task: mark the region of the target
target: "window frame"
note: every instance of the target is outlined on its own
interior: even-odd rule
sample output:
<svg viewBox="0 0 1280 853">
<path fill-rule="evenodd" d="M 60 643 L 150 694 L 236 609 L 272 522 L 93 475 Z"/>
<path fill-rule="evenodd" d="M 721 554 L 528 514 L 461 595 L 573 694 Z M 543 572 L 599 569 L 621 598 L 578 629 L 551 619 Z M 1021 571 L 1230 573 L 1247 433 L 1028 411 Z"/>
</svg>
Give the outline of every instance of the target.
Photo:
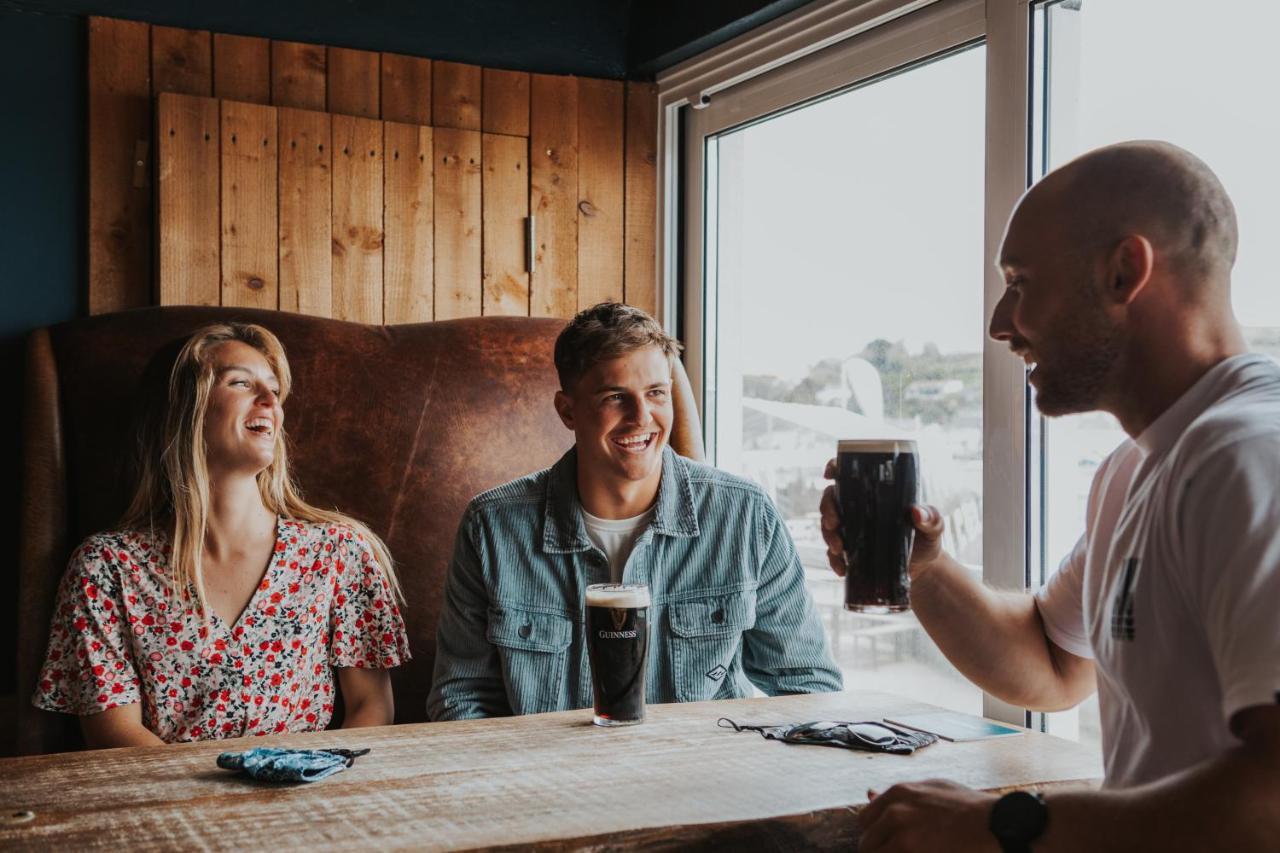
<svg viewBox="0 0 1280 853">
<path fill-rule="evenodd" d="M 982 40 L 986 46 L 984 244 L 984 317 L 989 317 L 1005 286 L 993 263 L 1009 213 L 1031 181 L 1031 4 L 1026 0 L 835 0 L 810 5 L 659 76 L 659 312 L 669 332 L 683 331 L 686 369 L 702 416 L 708 458 L 715 460 L 715 330 L 709 306 L 714 304 L 714 253 L 703 252 L 715 224 L 706 222 L 716 195 L 714 162 L 708 162 L 708 138 Z M 1033 418 L 1023 364 L 983 334 L 983 579 L 999 588 L 1027 589 L 1031 582 L 1030 449 Z M 1030 712 L 984 693 L 984 715 L 1023 726 L 1031 723 Z"/>
</svg>

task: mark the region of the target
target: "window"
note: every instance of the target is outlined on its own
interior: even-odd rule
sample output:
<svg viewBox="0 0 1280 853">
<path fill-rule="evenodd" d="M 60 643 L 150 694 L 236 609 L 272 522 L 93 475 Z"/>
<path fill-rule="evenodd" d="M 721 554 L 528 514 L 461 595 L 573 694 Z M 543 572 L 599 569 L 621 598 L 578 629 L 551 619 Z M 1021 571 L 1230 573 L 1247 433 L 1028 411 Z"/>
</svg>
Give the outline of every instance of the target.
<svg viewBox="0 0 1280 853">
<path fill-rule="evenodd" d="M 1275 271 L 1280 268 L 1280 244 L 1270 236 L 1280 230 L 1280 184 L 1274 166 L 1274 144 L 1280 133 L 1280 112 L 1268 107 L 1280 66 L 1274 43 L 1280 12 L 1274 5 L 1238 0 L 1216 3 L 1210 12 L 1215 20 L 1230 23 L 1230 39 L 1206 35 L 1206 5 L 1190 0 L 1126 0 L 1122 2 L 1064 0 L 1039 6 L 1034 13 L 1033 93 L 1034 165 L 1037 176 L 1095 147 L 1122 140 L 1150 138 L 1172 141 L 1204 159 L 1224 183 L 1235 204 L 1240 226 L 1240 245 L 1233 280 L 1234 307 L 1252 349 L 1280 356 L 1280 294 L 1274 286 Z M 1041 440 L 1040 512 L 1035 524 L 1042 544 L 1032 563 L 1039 580 L 1055 569 L 1084 529 L 1085 500 L 1096 465 L 1126 436 L 1112 417 L 1096 413 L 1041 421 L 1034 425 Z M 1075 712 L 1048 716 L 1048 731 L 1088 741 L 1099 740 L 1096 696 Z"/>
<path fill-rule="evenodd" d="M 706 183 L 702 241 L 706 285 L 702 317 L 703 393 L 709 445 L 717 465 L 760 482 L 778 506 L 797 545 L 835 656 L 851 686 L 912 696 L 969 713 L 984 713 L 983 694 L 945 660 L 911 613 L 871 615 L 843 611 L 842 582 L 829 570 L 817 520 L 823 467 L 842 438 L 914 437 L 920 450 L 925 496 L 948 517 L 948 548 L 980 577 L 983 563 L 983 452 L 985 47 L 948 28 L 922 52 L 917 28 L 902 26 L 880 33 L 877 45 L 861 48 L 867 69 L 843 86 L 772 111 L 766 106 L 786 93 L 767 89 L 760 113 L 743 120 L 739 109 L 718 114 L 716 102 L 694 116 Z M 908 62 L 895 47 L 906 42 L 916 47 Z"/>
<path fill-rule="evenodd" d="M 735 42 L 659 77 L 664 156 L 663 305 L 675 307 L 677 271 L 686 283 L 678 318 L 713 460 L 762 481 L 787 516 L 819 601 L 830 607 L 835 594 L 813 526 L 821 468 L 840 432 L 901 430 L 927 436 L 924 464 L 940 474 L 928 497 L 944 504 L 956 536 L 948 545 L 988 583 L 1038 587 L 1082 533 L 1086 493 L 1097 463 L 1125 437 L 1111 417 L 1095 414 L 1045 421 L 1035 414 L 1022 365 L 982 335 L 1003 284 L 991 265 L 1008 213 L 1028 182 L 1086 150 L 1121 139 L 1166 138 L 1200 155 L 1218 173 L 1238 207 L 1241 241 L 1234 281 L 1235 308 L 1252 349 L 1280 356 L 1280 297 L 1268 278 L 1280 265 L 1280 190 L 1270 151 L 1280 128 L 1280 112 L 1267 107 L 1280 64 L 1273 46 L 1280 8 L 1247 0 L 1225 0 L 1211 8 L 1192 0 L 966 0 L 830 0 L 779 19 L 776 29 Z M 831 609 L 827 627 L 853 685 L 876 686 L 970 711 L 977 700 L 905 618 L 874 626 Z M 1099 739 L 1096 703 L 1039 720 L 1051 732 L 1090 741 Z M 1022 723 L 1031 716 L 988 696 L 981 702 L 985 715 Z"/>
</svg>

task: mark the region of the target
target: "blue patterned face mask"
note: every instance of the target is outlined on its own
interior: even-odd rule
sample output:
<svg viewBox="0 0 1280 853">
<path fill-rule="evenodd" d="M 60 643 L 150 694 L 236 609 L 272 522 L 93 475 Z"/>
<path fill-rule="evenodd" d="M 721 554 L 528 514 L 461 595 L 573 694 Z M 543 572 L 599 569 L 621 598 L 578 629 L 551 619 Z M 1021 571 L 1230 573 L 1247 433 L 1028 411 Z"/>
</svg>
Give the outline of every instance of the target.
<svg viewBox="0 0 1280 853">
<path fill-rule="evenodd" d="M 928 733 L 907 730 L 879 722 L 820 721 L 788 725 L 740 725 L 727 718 L 720 718 L 717 723 L 721 728 L 731 728 L 736 732 L 749 731 L 759 732 L 763 737 L 789 743 L 828 746 L 866 751 L 898 754 L 910 754 L 937 741 L 937 736 Z"/>
<path fill-rule="evenodd" d="M 218 766 L 224 769 L 238 770 L 257 780 L 275 782 L 307 782 L 318 781 L 352 766 L 356 757 L 367 754 L 370 750 L 327 749 L 321 750 L 269 748 L 261 747 L 238 753 L 222 753 L 217 760 Z"/>
</svg>

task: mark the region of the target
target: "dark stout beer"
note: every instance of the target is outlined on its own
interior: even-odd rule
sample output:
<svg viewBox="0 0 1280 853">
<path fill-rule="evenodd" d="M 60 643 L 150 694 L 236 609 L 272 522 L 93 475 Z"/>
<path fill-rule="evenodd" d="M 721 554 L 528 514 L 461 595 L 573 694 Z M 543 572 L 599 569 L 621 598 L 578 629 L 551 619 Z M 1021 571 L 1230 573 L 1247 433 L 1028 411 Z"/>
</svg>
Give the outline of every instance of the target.
<svg viewBox="0 0 1280 853">
<path fill-rule="evenodd" d="M 848 610 L 884 613 L 908 609 L 909 563 L 914 536 L 910 507 L 917 501 L 918 461 L 914 442 L 903 440 L 850 440 L 838 442 L 837 492 L 840 506 L 841 532 L 846 563 L 845 606 Z"/>
<path fill-rule="evenodd" d="M 586 631 L 594 694 L 594 724 L 602 726 L 632 725 L 644 720 L 647 648 L 648 644 L 647 614 L 650 600 L 648 586 L 631 584 L 600 584 L 589 586 L 586 591 Z"/>
</svg>

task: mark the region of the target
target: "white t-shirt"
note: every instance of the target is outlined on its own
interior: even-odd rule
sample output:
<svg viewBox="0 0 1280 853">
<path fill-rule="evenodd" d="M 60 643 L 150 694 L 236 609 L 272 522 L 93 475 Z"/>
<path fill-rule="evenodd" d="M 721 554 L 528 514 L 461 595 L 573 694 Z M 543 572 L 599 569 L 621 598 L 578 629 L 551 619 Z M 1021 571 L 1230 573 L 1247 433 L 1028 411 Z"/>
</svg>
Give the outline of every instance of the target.
<svg viewBox="0 0 1280 853">
<path fill-rule="evenodd" d="M 582 514 L 588 537 L 606 555 L 610 568 L 610 578 L 612 583 L 621 583 L 625 566 L 636 540 L 648 525 L 656 506 L 635 517 L 615 520 L 599 518 L 582 509 Z"/>
<path fill-rule="evenodd" d="M 1280 701 L 1280 367 L 1269 358 L 1248 353 L 1217 364 L 1134 441 L 1126 441 L 1105 460 L 1094 477 L 1088 503 L 1085 534 L 1036 598 L 1049 638 L 1064 650 L 1096 661 L 1107 787 L 1125 787 L 1152 781 L 1219 755 L 1238 743 L 1228 728 L 1231 716 L 1244 708 Z"/>
</svg>

